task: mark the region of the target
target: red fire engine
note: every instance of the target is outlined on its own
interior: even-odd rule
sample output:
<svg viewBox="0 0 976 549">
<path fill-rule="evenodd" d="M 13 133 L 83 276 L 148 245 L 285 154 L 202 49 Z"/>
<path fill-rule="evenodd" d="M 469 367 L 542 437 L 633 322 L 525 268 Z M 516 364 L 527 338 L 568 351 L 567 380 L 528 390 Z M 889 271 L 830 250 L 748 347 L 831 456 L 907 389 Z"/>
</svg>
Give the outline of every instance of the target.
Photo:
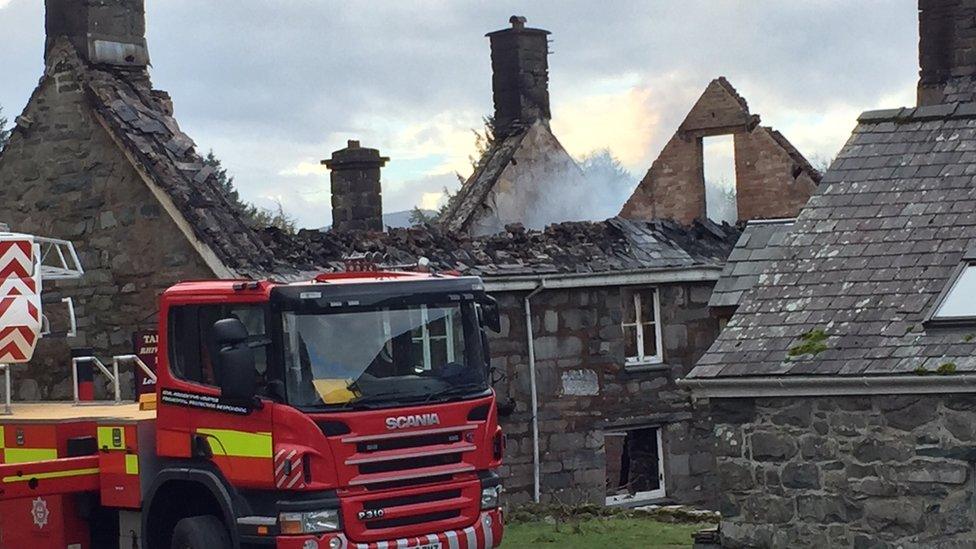
<svg viewBox="0 0 976 549">
<path fill-rule="evenodd" d="M 408 272 L 347 272 L 319 276 L 302 283 L 238 280 L 185 281 L 166 290 L 160 298 L 156 406 L 58 403 L 13 404 L 12 415 L 0 417 L 0 546 L 4 549 L 172 548 L 207 549 L 268 546 L 283 549 L 367 548 L 468 549 L 498 546 L 502 539 L 501 483 L 494 471 L 501 463 L 504 443 L 491 390 L 486 330 L 498 328 L 498 311 L 479 278 Z"/>
</svg>

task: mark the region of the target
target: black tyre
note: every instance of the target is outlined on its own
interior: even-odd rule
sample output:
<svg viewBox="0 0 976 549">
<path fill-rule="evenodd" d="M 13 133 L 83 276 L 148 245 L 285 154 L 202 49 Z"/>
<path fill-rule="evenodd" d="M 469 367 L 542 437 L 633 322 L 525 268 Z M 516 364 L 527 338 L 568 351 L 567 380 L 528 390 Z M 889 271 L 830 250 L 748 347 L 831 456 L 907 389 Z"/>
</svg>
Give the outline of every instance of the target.
<svg viewBox="0 0 976 549">
<path fill-rule="evenodd" d="M 172 549 L 232 549 L 230 537 L 221 520 L 211 515 L 185 518 L 179 521 L 174 529 L 171 546 Z"/>
</svg>

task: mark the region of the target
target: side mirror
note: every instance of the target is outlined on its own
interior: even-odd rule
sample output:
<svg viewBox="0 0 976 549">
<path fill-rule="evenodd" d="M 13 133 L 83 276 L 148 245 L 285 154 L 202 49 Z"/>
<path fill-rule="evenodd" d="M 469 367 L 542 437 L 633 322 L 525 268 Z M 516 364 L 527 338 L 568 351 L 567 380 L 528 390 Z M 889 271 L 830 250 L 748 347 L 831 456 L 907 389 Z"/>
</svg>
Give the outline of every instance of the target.
<svg viewBox="0 0 976 549">
<path fill-rule="evenodd" d="M 486 299 L 481 303 L 484 319 L 485 326 L 495 333 L 499 333 L 501 330 L 500 317 L 497 301 L 493 298 L 487 295 Z"/>
<path fill-rule="evenodd" d="M 216 346 L 216 375 L 221 391 L 221 396 L 227 400 L 243 403 L 252 403 L 256 394 L 256 383 L 254 350 L 247 345 L 248 333 L 243 323 L 238 318 L 226 318 L 218 321 L 213 325 L 212 333 Z"/>
</svg>

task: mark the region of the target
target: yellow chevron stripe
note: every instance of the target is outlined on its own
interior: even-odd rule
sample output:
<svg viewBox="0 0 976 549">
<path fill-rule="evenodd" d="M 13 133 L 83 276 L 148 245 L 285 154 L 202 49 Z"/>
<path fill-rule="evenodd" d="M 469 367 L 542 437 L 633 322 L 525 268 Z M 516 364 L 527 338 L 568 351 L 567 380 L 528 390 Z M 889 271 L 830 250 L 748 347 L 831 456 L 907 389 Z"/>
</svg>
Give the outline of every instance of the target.
<svg viewBox="0 0 976 549">
<path fill-rule="evenodd" d="M 61 478 L 99 474 L 100 468 L 87 468 L 81 469 L 40 473 L 22 476 L 9 476 L 2 479 L 4 483 L 26 482 L 32 479 L 44 480 L 45 479 Z"/>
</svg>

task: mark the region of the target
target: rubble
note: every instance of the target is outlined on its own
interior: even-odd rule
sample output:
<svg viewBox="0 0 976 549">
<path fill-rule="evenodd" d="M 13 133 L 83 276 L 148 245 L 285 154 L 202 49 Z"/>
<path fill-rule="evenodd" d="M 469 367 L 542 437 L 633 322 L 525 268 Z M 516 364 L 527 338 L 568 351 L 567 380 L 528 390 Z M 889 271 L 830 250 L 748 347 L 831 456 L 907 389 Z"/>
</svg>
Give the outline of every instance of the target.
<svg viewBox="0 0 976 549">
<path fill-rule="evenodd" d="M 274 274 L 280 276 L 320 270 L 343 270 L 346 257 L 365 254 L 377 265 L 389 268 L 415 265 L 422 256 L 429 259 L 432 268 L 488 277 L 503 276 L 635 271 L 722 264 L 741 233 L 737 227 L 698 221 L 687 228 L 671 221 L 637 222 L 614 218 L 603 222 L 570 222 L 551 225 L 543 230 L 528 230 L 517 224 L 507 226 L 503 233 L 480 237 L 453 232 L 436 225 L 405 228 L 391 228 L 385 233 L 364 231 L 326 232 L 305 230 L 293 236 L 273 228 L 265 229 L 261 234 L 262 244 L 271 250 L 278 262 Z"/>
</svg>

